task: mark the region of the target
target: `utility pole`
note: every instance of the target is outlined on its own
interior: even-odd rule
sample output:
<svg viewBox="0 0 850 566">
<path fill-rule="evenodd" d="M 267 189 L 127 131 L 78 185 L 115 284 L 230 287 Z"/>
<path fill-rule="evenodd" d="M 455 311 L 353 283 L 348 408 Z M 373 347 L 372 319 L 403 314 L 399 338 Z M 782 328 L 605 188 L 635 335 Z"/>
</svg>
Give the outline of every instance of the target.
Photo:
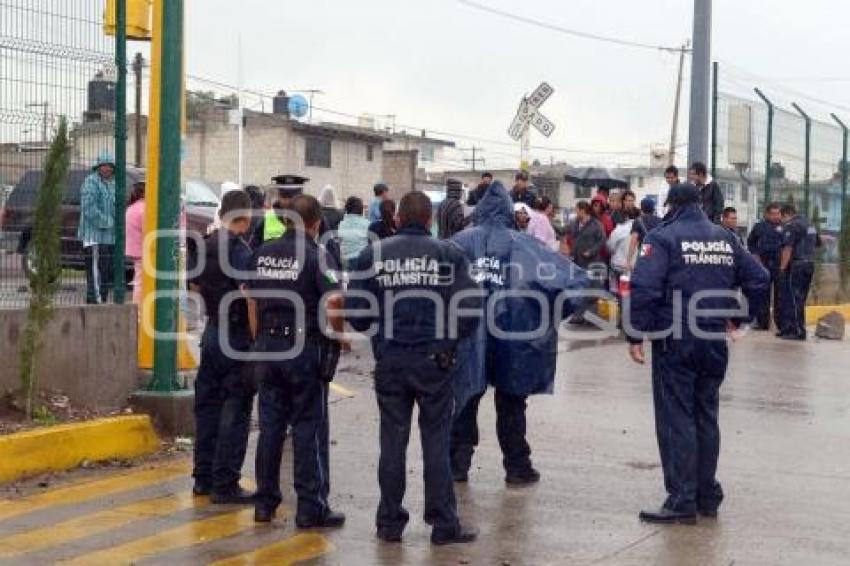
<svg viewBox="0 0 850 566">
<path fill-rule="evenodd" d="M 688 160 L 689 164 L 697 161 L 706 162 L 708 157 L 709 112 L 710 100 L 710 73 L 712 6 L 712 0 L 694 0 L 693 45 L 692 57 Z"/>
<path fill-rule="evenodd" d="M 238 110 L 237 151 L 237 184 L 240 189 L 244 187 L 243 183 L 244 165 L 244 127 L 245 125 L 243 99 L 243 72 L 242 49 L 242 38 L 240 34 L 238 38 L 237 49 L 237 55 L 238 83 L 237 88 Z"/>
<path fill-rule="evenodd" d="M 465 159 L 464 158 L 464 162 L 471 163 L 471 170 L 476 173 L 476 164 L 479 162 L 484 165 L 486 159 L 477 157 L 477 153 L 483 149 L 473 145 L 469 151 L 471 151 L 471 158 Z"/>
<path fill-rule="evenodd" d="M 668 157 L 668 165 L 675 165 L 676 155 L 677 137 L 678 123 L 681 99 L 681 93 L 683 80 L 684 64 L 685 55 L 688 50 L 689 44 L 687 43 L 681 47 L 679 62 L 677 82 L 670 142 Z"/>
<path fill-rule="evenodd" d="M 142 137 L 141 133 L 142 83 L 142 73 L 144 64 L 144 60 L 141 53 L 137 52 L 133 62 L 132 70 L 133 70 L 135 77 L 135 164 L 137 168 L 142 168 Z"/>
</svg>

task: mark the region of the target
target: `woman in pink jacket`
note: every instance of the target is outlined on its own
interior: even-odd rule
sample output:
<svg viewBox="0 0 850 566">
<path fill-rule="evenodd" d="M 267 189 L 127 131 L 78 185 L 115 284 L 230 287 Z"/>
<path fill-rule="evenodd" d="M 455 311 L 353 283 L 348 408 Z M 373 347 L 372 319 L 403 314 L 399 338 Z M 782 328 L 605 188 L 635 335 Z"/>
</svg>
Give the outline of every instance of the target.
<svg viewBox="0 0 850 566">
<path fill-rule="evenodd" d="M 125 255 L 133 260 L 134 268 L 133 291 L 133 302 L 138 305 L 141 301 L 142 283 L 142 252 L 144 235 L 143 231 L 144 225 L 145 203 L 144 197 L 145 191 L 145 179 L 141 178 L 133 185 L 128 206 L 125 215 L 125 227 L 126 231 L 125 244 Z"/>
</svg>

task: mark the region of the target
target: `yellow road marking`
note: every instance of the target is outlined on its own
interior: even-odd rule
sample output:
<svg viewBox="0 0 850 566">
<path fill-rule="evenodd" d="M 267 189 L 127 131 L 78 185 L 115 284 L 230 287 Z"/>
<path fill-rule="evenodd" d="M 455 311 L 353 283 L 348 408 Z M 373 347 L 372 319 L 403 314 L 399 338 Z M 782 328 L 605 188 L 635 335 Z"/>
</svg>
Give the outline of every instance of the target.
<svg viewBox="0 0 850 566">
<path fill-rule="evenodd" d="M 6 558 L 24 553 L 33 552 L 122 527 L 134 522 L 154 517 L 166 516 L 186 509 L 206 507 L 210 499 L 193 497 L 190 491 L 136 502 L 64 521 L 44 528 L 27 531 L 0 539 L 0 558 Z"/>
<path fill-rule="evenodd" d="M 66 561 L 61 564 L 98 566 L 107 565 L 132 564 L 146 557 L 178 549 L 206 543 L 236 534 L 253 526 L 254 509 L 245 509 L 240 511 L 218 515 L 210 518 L 195 521 L 146 537 L 91 553 Z"/>
<path fill-rule="evenodd" d="M 302 561 L 315 558 L 333 551 L 335 547 L 328 539 L 321 535 L 314 533 L 305 533 L 293 536 L 281 542 L 275 543 L 255 550 L 213 563 L 211 566 L 249 566 L 253 565 L 274 566 L 290 566 Z"/>
<path fill-rule="evenodd" d="M 339 395 L 350 398 L 357 396 L 354 391 L 347 388 L 336 383 L 331 383 L 329 386 L 330 390 Z"/>
<path fill-rule="evenodd" d="M 157 484 L 185 475 L 191 470 L 191 466 L 184 462 L 176 464 L 124 474 L 116 474 L 104 479 L 84 482 L 38 494 L 17 499 L 0 501 L 0 520 L 6 519 L 26 513 L 54 506 L 78 503 L 116 493 L 132 490 L 150 485 Z"/>
</svg>

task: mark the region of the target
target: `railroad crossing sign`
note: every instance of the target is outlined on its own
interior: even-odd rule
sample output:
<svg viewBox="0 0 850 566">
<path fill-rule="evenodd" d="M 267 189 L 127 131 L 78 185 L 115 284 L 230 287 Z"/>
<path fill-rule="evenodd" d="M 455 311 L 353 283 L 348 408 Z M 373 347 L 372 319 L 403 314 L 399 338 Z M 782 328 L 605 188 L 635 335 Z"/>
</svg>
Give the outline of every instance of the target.
<svg viewBox="0 0 850 566">
<path fill-rule="evenodd" d="M 550 137 L 555 128 L 554 123 L 543 115 L 539 110 L 543 103 L 552 95 L 554 91 L 553 87 L 544 81 L 533 91 L 531 95 L 523 98 L 516 115 L 508 130 L 510 137 L 519 142 L 527 132 L 530 126 L 532 126 L 545 136 Z"/>
</svg>

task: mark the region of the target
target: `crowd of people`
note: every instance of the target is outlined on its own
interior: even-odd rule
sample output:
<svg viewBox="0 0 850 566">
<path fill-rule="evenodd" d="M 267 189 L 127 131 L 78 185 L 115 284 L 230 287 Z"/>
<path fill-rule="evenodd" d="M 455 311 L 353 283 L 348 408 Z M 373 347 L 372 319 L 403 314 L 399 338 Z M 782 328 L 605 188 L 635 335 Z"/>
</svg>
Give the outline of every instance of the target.
<svg viewBox="0 0 850 566">
<path fill-rule="evenodd" d="M 758 328 L 770 327 L 770 292 L 775 293 L 774 317 L 780 338 L 805 339 L 804 310 L 817 235 L 791 205 L 770 204 L 744 244 L 737 232 L 736 210 L 723 206 L 722 192 L 706 178 L 704 165 L 695 162 L 684 185 L 672 165 L 665 173 L 670 187 L 662 219 L 658 203 L 612 187 L 600 187 L 590 201 L 578 200 L 566 226 L 557 226 L 552 200 L 534 191 L 526 172 L 519 172 L 510 191 L 486 172 L 464 202 L 462 184 L 450 180 L 445 198 L 435 212 L 424 192 L 408 192 L 396 203 L 387 184 L 377 183 L 369 205 L 353 195 L 340 207 L 333 188 L 325 187 L 317 198 L 304 194 L 305 177 L 280 174 L 267 186 L 232 190 L 222 197 L 219 225 L 189 257 L 190 288 L 201 295 L 209 317 L 201 341 L 201 360 L 195 383 L 195 495 L 209 495 L 214 504 L 253 504 L 256 522 L 271 522 L 282 499 L 280 478 L 283 443 L 288 429 L 293 439 L 294 486 L 297 497 L 297 528 L 341 527 L 346 516 L 330 507 L 328 389 L 340 355 L 351 347 L 345 328 L 369 333 L 375 361 L 375 390 L 380 418 L 379 500 L 375 524 L 380 540 L 399 543 L 410 515 L 404 506 L 406 460 L 413 406 L 418 405 L 425 487 L 424 520 L 431 525 L 433 544 L 472 542 L 477 531 L 460 521 L 452 482 L 469 482 L 472 458 L 479 440 L 477 412 L 488 387 L 494 390 L 496 429 L 508 485 L 522 487 L 540 481 L 527 437 L 527 398 L 553 392 L 559 328 L 551 320 L 581 321 L 589 306 L 580 291 L 608 286 L 615 294 L 630 288 L 629 354 L 636 363 L 644 363 L 643 340 L 649 337 L 653 346 L 653 385 L 658 439 L 668 498 L 660 508 L 640 513 L 644 521 L 693 523 L 698 515 L 715 516 L 724 496 L 715 475 L 719 452 L 718 393 L 728 358 L 726 342 L 704 336 L 755 320 Z M 728 298 L 708 299 L 709 314 L 676 340 L 654 336 L 665 324 L 685 315 L 671 305 L 672 289 L 691 296 L 707 290 L 741 293 L 750 301 L 751 314 L 728 318 L 715 314 L 731 307 Z M 85 214 L 108 205 L 95 201 L 114 168 L 100 161 L 84 186 L 82 232 L 96 301 L 102 300 L 98 254 L 109 245 L 105 220 Z M 134 183 L 127 215 L 127 253 L 140 272 L 144 181 Z M 259 435 L 256 460 L 257 492 L 250 493 L 239 485 L 255 395 L 259 395 Z M 504 335 L 542 327 L 543 333 L 530 341 Z M 550 313 L 524 296 L 532 292 L 559 312 Z M 562 292 L 578 292 L 562 301 Z"/>
</svg>

